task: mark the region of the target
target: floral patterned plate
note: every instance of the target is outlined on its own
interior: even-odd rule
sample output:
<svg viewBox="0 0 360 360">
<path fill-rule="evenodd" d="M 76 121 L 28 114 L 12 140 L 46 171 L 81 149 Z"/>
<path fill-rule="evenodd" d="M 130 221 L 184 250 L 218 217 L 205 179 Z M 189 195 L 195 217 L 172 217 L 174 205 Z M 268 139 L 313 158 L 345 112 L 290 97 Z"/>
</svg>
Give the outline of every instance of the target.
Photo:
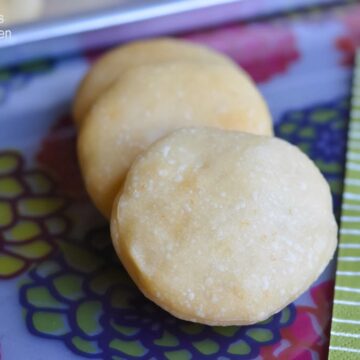
<svg viewBox="0 0 360 360">
<path fill-rule="evenodd" d="M 131 281 L 117 260 L 110 244 L 108 226 L 91 205 L 84 191 L 75 154 L 75 132 L 69 112 L 72 97 L 80 79 L 99 53 L 84 53 L 61 59 L 47 59 L 0 70 L 0 360 L 35 359 L 179 359 L 327 359 L 333 285 L 333 263 L 308 291 L 295 302 L 264 322 L 244 327 L 213 327 L 198 325 L 176 319 L 144 298 Z M 351 63 L 355 46 L 360 43 L 360 5 L 349 5 L 338 8 L 268 19 L 257 23 L 233 24 L 200 32 L 181 35 L 187 40 L 206 44 L 226 53 L 246 69 L 257 82 L 268 102 L 273 115 L 276 134 L 297 145 L 315 161 L 332 187 L 335 213 L 339 214 L 343 174 L 350 87 Z"/>
</svg>

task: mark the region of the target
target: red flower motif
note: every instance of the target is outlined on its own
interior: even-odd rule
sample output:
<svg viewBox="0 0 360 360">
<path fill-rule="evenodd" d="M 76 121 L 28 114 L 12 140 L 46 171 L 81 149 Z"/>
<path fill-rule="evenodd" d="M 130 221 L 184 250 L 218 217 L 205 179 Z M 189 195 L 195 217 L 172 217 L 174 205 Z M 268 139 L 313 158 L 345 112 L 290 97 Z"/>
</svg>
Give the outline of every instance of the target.
<svg viewBox="0 0 360 360">
<path fill-rule="evenodd" d="M 348 66 L 352 66 L 356 50 L 360 45 L 360 5 L 355 5 L 357 6 L 353 6 L 342 15 L 341 15 L 340 19 L 343 23 L 345 27 L 346 35 L 343 36 L 336 39 L 336 47 L 343 53 L 342 64 Z"/>
<path fill-rule="evenodd" d="M 71 116 L 65 116 L 60 118 L 50 130 L 49 134 L 44 138 L 41 144 L 40 150 L 36 157 L 39 163 L 44 166 L 46 170 L 50 173 L 57 183 L 59 191 L 72 198 L 79 199 L 83 199 L 86 195 L 83 184 L 77 159 L 76 148 L 76 133 Z"/>
<path fill-rule="evenodd" d="M 282 338 L 280 342 L 274 345 L 261 348 L 261 354 L 264 359 L 271 360 L 313 360 L 312 354 L 317 354 L 318 358 L 322 360 L 327 359 L 331 321 L 331 315 L 334 283 L 332 280 L 324 282 L 310 290 L 310 295 L 313 302 L 312 306 L 296 306 L 296 317 L 292 325 L 281 330 Z"/>
<path fill-rule="evenodd" d="M 233 25 L 209 31 L 190 34 L 184 38 L 188 40 L 204 44 L 224 53 L 229 56 L 246 70 L 256 82 L 263 82 L 268 80 L 277 74 L 285 72 L 293 62 L 299 59 L 300 55 L 296 47 L 295 37 L 291 31 L 283 25 L 275 24 L 262 24 L 243 25 Z"/>
</svg>

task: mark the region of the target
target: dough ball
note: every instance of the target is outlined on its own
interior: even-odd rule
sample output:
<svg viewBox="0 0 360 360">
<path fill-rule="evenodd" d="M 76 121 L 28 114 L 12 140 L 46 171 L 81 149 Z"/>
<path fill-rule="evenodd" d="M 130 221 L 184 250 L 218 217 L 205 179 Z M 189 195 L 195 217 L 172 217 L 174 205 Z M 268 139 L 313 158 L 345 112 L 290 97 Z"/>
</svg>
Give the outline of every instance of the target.
<svg viewBox="0 0 360 360">
<path fill-rule="evenodd" d="M 108 90 L 93 106 L 80 131 L 78 142 L 79 159 L 87 189 L 95 204 L 106 217 L 110 216 L 112 204 L 131 164 L 137 155 L 147 148 L 151 143 L 177 128 L 197 126 L 208 126 L 271 135 L 272 131 L 271 119 L 265 102 L 249 78 L 232 67 L 214 64 L 184 63 L 171 63 L 167 64 L 145 66 L 129 69 L 115 85 Z"/>
<path fill-rule="evenodd" d="M 92 67 L 82 82 L 76 95 L 73 112 L 75 123 L 80 124 L 96 99 L 114 83 L 126 69 L 140 65 L 148 65 L 174 61 L 188 61 L 210 63 L 216 63 L 233 66 L 236 66 L 230 59 L 221 54 L 202 46 L 179 40 L 163 38 L 158 39 L 133 42 L 127 45 L 116 48 L 102 56 Z"/>
<path fill-rule="evenodd" d="M 114 203 L 111 225 L 113 243 L 122 262 L 137 285 L 147 297 L 178 318 L 211 325 L 244 325 L 262 321 L 283 308 L 304 292 L 321 273 L 334 254 L 337 240 L 337 227 L 332 211 L 332 200 L 328 184 L 314 164 L 297 148 L 280 139 L 214 129 L 188 129 L 176 131 L 154 144 L 135 161 L 128 174 L 122 192 Z"/>
</svg>

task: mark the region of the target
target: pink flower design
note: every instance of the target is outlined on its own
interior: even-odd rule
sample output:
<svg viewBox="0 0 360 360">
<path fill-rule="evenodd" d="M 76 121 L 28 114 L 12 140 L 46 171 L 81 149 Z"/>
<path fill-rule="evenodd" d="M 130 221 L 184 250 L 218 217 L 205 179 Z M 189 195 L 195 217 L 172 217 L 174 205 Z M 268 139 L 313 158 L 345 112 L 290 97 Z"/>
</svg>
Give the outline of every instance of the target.
<svg viewBox="0 0 360 360">
<path fill-rule="evenodd" d="M 313 354 L 317 354 L 317 357 L 322 360 L 327 359 L 331 321 L 331 315 L 334 283 L 332 280 L 324 282 L 310 290 L 310 295 L 314 305 L 296 307 L 296 317 L 292 325 L 281 330 L 282 339 L 277 344 L 261 348 L 261 354 L 264 359 L 271 360 L 313 360 Z"/>
<path fill-rule="evenodd" d="M 248 72 L 256 82 L 261 82 L 267 81 L 277 74 L 284 73 L 292 63 L 299 59 L 300 55 L 296 47 L 296 42 L 294 34 L 285 25 L 275 24 L 262 24 L 234 25 L 221 28 L 214 30 L 190 34 L 184 38 L 188 40 L 204 44 L 228 55 Z"/>
<path fill-rule="evenodd" d="M 276 24 L 264 24 L 259 23 L 248 25 L 234 25 L 221 27 L 208 31 L 199 31 L 184 36 L 180 36 L 180 38 L 202 44 L 213 48 L 228 55 L 248 72 L 256 82 L 265 82 L 278 74 L 286 72 L 290 65 L 300 58 L 300 54 L 296 46 L 296 39 L 294 35 L 286 25 Z M 84 55 L 90 63 L 94 62 L 103 54 L 104 49 L 86 52 Z"/>
<path fill-rule="evenodd" d="M 346 30 L 346 35 L 336 39 L 336 47 L 343 53 L 342 64 L 348 66 L 352 66 L 356 49 L 360 46 L 360 5 L 355 5 L 357 6 L 353 6 L 343 14 L 340 18 L 344 25 Z"/>
</svg>

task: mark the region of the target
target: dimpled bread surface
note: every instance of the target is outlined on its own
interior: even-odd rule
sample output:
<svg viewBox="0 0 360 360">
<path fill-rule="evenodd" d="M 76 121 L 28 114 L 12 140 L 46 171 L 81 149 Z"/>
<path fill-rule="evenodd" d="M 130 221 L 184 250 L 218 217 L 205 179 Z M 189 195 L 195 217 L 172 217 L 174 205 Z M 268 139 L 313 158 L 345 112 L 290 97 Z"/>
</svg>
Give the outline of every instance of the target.
<svg viewBox="0 0 360 360">
<path fill-rule="evenodd" d="M 184 61 L 210 63 L 217 63 L 234 67 L 236 66 L 229 58 L 219 53 L 200 45 L 196 45 L 185 41 L 167 38 L 159 38 L 155 39 L 138 41 L 116 48 L 102 56 L 92 67 L 83 80 L 78 90 L 74 104 L 73 113 L 75 121 L 79 126 L 96 99 L 108 89 L 121 75 L 127 69 L 141 65 L 148 65 L 174 61 Z"/>
<path fill-rule="evenodd" d="M 119 257 L 134 281 L 147 297 L 178 318 L 210 325 L 245 325 L 264 320 L 293 301 L 315 281 L 333 256 L 336 247 L 337 227 L 332 211 L 332 200 L 328 184 L 311 160 L 295 147 L 280 139 L 215 129 L 188 129 L 176 131 L 154 144 L 135 161 L 128 174 L 122 191 L 114 203 L 111 222 L 112 239 Z"/>
<path fill-rule="evenodd" d="M 242 131 L 265 135 L 272 135 L 272 121 L 267 107 L 262 97 L 250 79 L 233 67 L 215 64 L 181 63 L 141 66 L 130 69 L 100 98 L 96 101 L 83 124 L 78 139 L 78 154 L 83 175 L 88 192 L 95 204 L 105 217 L 109 218 L 113 202 L 131 164 L 138 155 L 157 139 L 178 128 L 208 126 Z"/>
</svg>

